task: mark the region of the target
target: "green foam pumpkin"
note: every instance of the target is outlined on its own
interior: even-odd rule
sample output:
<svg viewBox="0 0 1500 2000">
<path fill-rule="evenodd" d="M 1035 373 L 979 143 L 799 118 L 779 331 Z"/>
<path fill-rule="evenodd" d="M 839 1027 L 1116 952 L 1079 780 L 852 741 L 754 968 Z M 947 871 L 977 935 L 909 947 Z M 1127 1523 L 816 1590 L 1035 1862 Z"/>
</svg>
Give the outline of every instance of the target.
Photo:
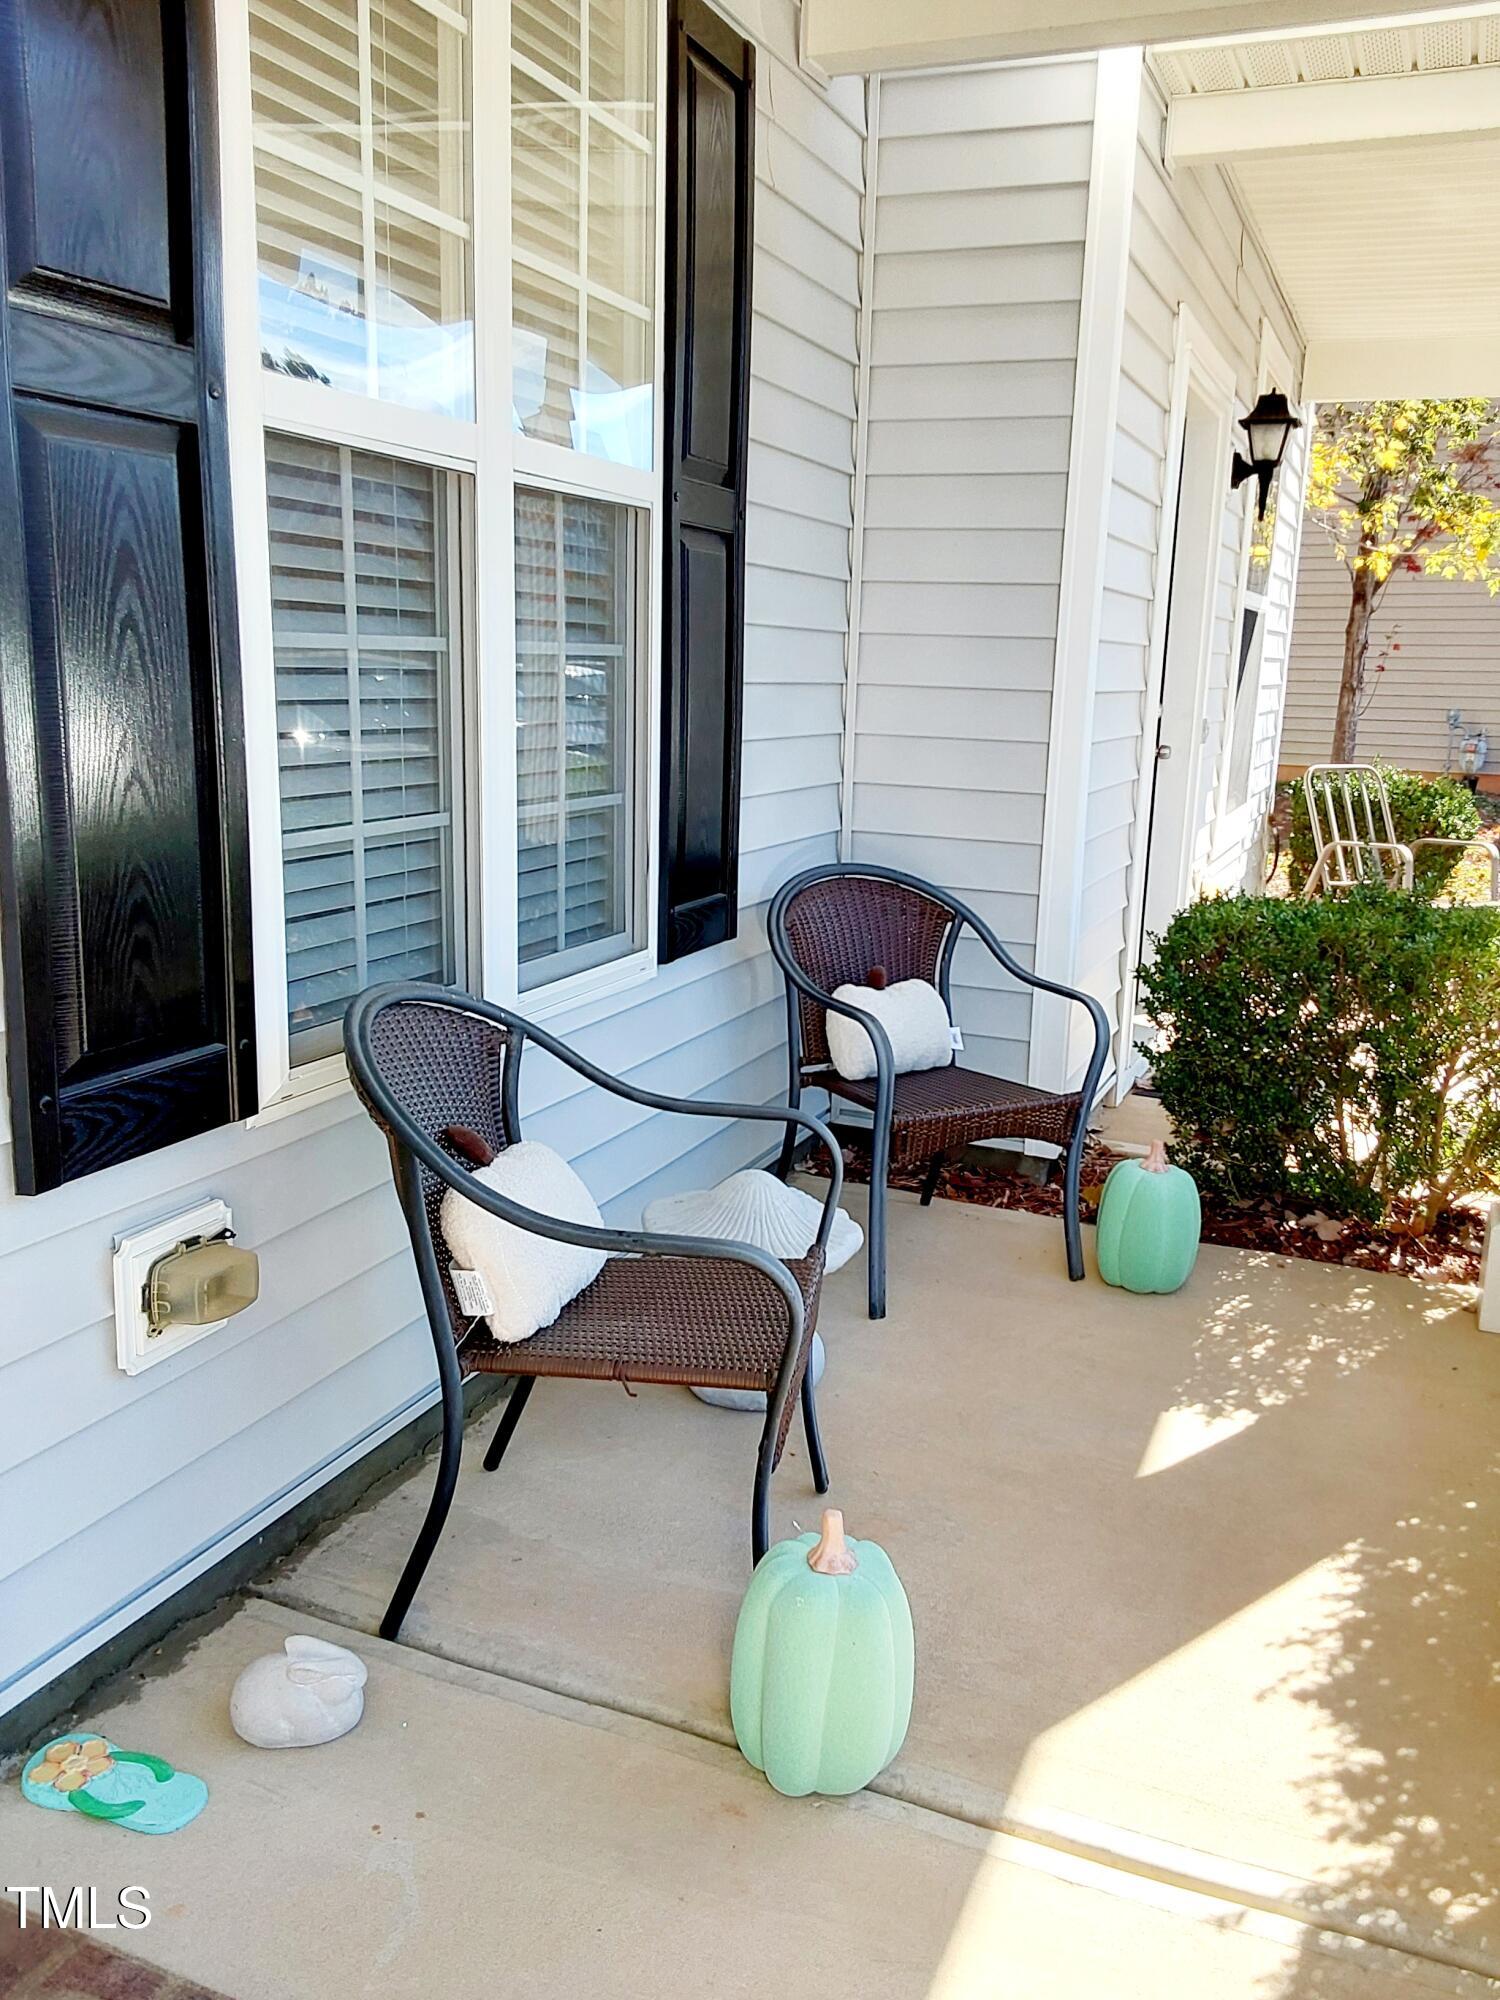
<svg viewBox="0 0 1500 2000">
<path fill-rule="evenodd" d="M 731 1670 L 731 1715 L 741 1752 L 783 1795 L 847 1795 L 867 1785 L 896 1756 L 907 1733 L 913 1693 L 914 1642 L 910 1608 L 902 1585 L 884 1550 L 873 1542 L 845 1539 L 840 1512 L 827 1510 L 820 1537 L 810 1533 L 775 1544 L 761 1560 L 747 1590 L 736 1629 Z"/>
<path fill-rule="evenodd" d="M 1122 1160 L 1111 1171 L 1103 1191 L 1097 1221 L 1096 1248 L 1100 1274 L 1109 1284 L 1141 1293 L 1171 1293 L 1180 1288 L 1194 1268 L 1201 1230 L 1201 1210 L 1198 1190 L 1188 1172 L 1167 1162 L 1164 1144 L 1155 1141 L 1143 1160 Z"/>
</svg>

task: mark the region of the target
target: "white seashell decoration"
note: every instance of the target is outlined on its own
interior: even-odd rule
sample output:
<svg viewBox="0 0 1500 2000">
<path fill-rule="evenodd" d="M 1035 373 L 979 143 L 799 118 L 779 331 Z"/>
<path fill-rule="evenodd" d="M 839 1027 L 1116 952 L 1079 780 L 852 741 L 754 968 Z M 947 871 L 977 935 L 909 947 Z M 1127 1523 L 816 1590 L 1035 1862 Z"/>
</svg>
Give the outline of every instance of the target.
<svg viewBox="0 0 1500 2000">
<path fill-rule="evenodd" d="M 749 1169 L 734 1174 L 715 1187 L 661 1198 L 647 1205 L 643 1213 L 643 1228 L 652 1233 L 715 1237 L 748 1243 L 783 1258 L 803 1257 L 811 1247 L 821 1220 L 823 1203 L 809 1192 L 787 1185 L 765 1170 Z M 825 1266 L 830 1273 L 849 1261 L 863 1245 L 863 1231 L 841 1208 L 835 1216 Z M 763 1414 L 767 1397 L 760 1391 L 694 1386 L 691 1394 L 714 1407 Z M 820 1336 L 814 1333 L 808 1366 L 814 1388 L 821 1379 L 827 1356 Z"/>
<path fill-rule="evenodd" d="M 722 1238 L 748 1243 L 782 1258 L 804 1257 L 814 1241 L 824 1205 L 814 1195 L 784 1183 L 764 1169 L 738 1171 L 713 1188 L 663 1197 L 646 1205 L 642 1220 L 647 1232 Z M 862 1247 L 863 1231 L 841 1208 L 834 1218 L 825 1267 L 830 1274 L 848 1262 Z"/>
<path fill-rule="evenodd" d="M 283 1652 L 255 1659 L 237 1678 L 230 1699 L 230 1719 L 237 1735 L 260 1748 L 307 1747 L 332 1741 L 353 1729 L 362 1717 L 367 1670 L 361 1658 L 344 1647 L 307 1635 L 293 1634 L 285 1638 Z"/>
</svg>

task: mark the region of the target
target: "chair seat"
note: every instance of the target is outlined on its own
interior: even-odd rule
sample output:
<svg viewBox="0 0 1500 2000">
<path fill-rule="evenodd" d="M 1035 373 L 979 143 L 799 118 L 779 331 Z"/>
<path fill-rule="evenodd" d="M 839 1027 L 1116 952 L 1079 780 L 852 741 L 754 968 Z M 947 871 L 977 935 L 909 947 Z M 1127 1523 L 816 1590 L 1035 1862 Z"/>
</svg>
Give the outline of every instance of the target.
<svg viewBox="0 0 1500 2000">
<path fill-rule="evenodd" d="M 555 1322 L 522 1342 L 496 1344 L 481 1327 L 461 1344 L 461 1359 L 465 1369 L 492 1373 L 763 1390 L 773 1389 L 788 1339 L 787 1305 L 784 1296 L 761 1271 L 728 1259 L 648 1255 L 611 1257 L 594 1281 L 566 1307 Z M 815 1326 L 823 1271 L 823 1253 L 815 1251 L 803 1259 L 786 1261 L 804 1301 L 804 1353 Z"/>
<path fill-rule="evenodd" d="M 896 1163 L 931 1159 L 935 1154 L 985 1139 L 1029 1138 L 1067 1147 L 1082 1104 L 1080 1093 L 1055 1094 L 955 1065 L 942 1068 L 903 1073 L 895 1081 L 891 1156 Z M 830 1071 L 807 1077 L 838 1095 L 873 1110 L 877 1092 L 876 1079 L 847 1080 Z"/>
</svg>

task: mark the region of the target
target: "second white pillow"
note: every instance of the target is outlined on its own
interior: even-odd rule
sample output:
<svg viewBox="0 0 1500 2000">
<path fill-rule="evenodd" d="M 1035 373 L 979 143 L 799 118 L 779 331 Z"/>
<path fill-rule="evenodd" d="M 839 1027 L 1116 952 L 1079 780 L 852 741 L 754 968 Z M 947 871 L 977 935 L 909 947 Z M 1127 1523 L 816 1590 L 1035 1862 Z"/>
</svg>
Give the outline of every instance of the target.
<svg viewBox="0 0 1500 2000">
<path fill-rule="evenodd" d="M 897 1074 L 947 1066 L 954 1051 L 951 1021 L 940 992 L 926 980 L 911 979 L 881 988 L 846 983 L 835 989 L 834 997 L 874 1017 L 884 1028 L 890 1040 Z M 825 1016 L 830 1057 L 838 1074 L 850 1081 L 873 1078 L 877 1071 L 874 1043 L 862 1024 L 829 1009 Z"/>
<path fill-rule="evenodd" d="M 521 1341 L 554 1322 L 565 1306 L 598 1276 L 608 1253 L 544 1238 L 486 1211 L 452 1187 L 445 1193 L 439 1214 L 442 1233 L 454 1265 L 479 1273 L 493 1303 L 487 1318 L 493 1338 L 502 1344 Z M 488 1165 L 476 1169 L 472 1178 L 517 1203 L 561 1221 L 603 1226 L 600 1211 L 580 1177 L 555 1150 L 539 1142 L 522 1142 L 504 1149 Z"/>
</svg>

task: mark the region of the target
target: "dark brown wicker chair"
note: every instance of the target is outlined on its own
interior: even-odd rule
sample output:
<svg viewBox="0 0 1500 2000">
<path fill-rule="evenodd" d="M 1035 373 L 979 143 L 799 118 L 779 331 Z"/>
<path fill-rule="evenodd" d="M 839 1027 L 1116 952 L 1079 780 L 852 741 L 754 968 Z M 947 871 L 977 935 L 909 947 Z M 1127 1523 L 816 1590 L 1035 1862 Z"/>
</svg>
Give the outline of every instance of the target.
<svg viewBox="0 0 1500 2000">
<path fill-rule="evenodd" d="M 786 978 L 791 1105 L 798 1106 L 804 1087 L 815 1086 L 871 1110 L 873 1118 L 868 1258 L 869 1316 L 880 1319 L 885 1313 L 886 1182 L 891 1164 L 928 1166 L 921 1204 L 930 1205 L 945 1158 L 967 1145 L 986 1139 L 1031 1139 L 1055 1145 L 1064 1152 L 1064 1226 L 1069 1276 L 1076 1281 L 1084 1275 L 1079 1215 L 1079 1176 L 1087 1128 L 1108 1048 L 1108 1023 L 1098 1000 L 1038 975 L 1019 964 L 973 911 L 949 893 L 901 871 L 864 863 L 837 863 L 807 870 L 780 888 L 769 911 L 769 944 Z M 872 966 L 883 967 L 891 983 L 916 977 L 936 984 L 951 1012 L 950 978 L 955 948 L 966 925 L 1008 973 L 1028 987 L 1061 996 L 1088 1010 L 1094 1027 L 1094 1050 L 1079 1090 L 1058 1095 L 959 1066 L 896 1075 L 888 1035 L 873 1017 L 832 997 L 840 984 L 865 984 Z M 831 1064 L 824 1020 L 830 1008 L 862 1023 L 876 1050 L 877 1076 L 864 1082 L 842 1079 Z M 779 1170 L 789 1172 L 796 1144 L 795 1133 L 788 1127 Z"/>
<path fill-rule="evenodd" d="M 487 1470 L 499 1466 L 538 1376 L 762 1390 L 768 1398 L 754 1476 L 751 1540 L 756 1563 L 769 1545 L 769 1488 L 799 1394 L 815 1490 L 827 1491 L 828 1479 L 806 1359 L 817 1316 L 826 1249 L 842 1186 L 838 1149 L 824 1124 L 793 1107 L 678 1100 L 643 1091 L 610 1076 L 538 1027 L 496 1005 L 427 985 L 395 984 L 374 988 L 353 1001 L 346 1018 L 346 1048 L 357 1092 L 389 1143 L 396 1186 L 410 1233 L 437 1357 L 443 1412 L 442 1448 L 432 1501 L 379 1631 L 395 1639 L 444 1526 L 458 1476 L 463 1432 L 462 1380 L 476 1372 L 517 1377 L 484 1461 Z M 806 1258 L 786 1263 L 745 1243 L 577 1225 L 529 1210 L 473 1180 L 471 1167 L 445 1134 L 466 1127 L 495 1152 L 520 1139 L 519 1070 L 526 1042 L 534 1042 L 595 1085 L 651 1109 L 719 1119 L 746 1118 L 807 1131 L 830 1151 L 834 1173 L 816 1238 Z M 451 1287 L 438 1220 L 442 1197 L 453 1186 L 484 1208 L 543 1237 L 614 1252 L 595 1281 L 548 1327 L 520 1343 L 499 1345 L 465 1318 Z"/>
</svg>

